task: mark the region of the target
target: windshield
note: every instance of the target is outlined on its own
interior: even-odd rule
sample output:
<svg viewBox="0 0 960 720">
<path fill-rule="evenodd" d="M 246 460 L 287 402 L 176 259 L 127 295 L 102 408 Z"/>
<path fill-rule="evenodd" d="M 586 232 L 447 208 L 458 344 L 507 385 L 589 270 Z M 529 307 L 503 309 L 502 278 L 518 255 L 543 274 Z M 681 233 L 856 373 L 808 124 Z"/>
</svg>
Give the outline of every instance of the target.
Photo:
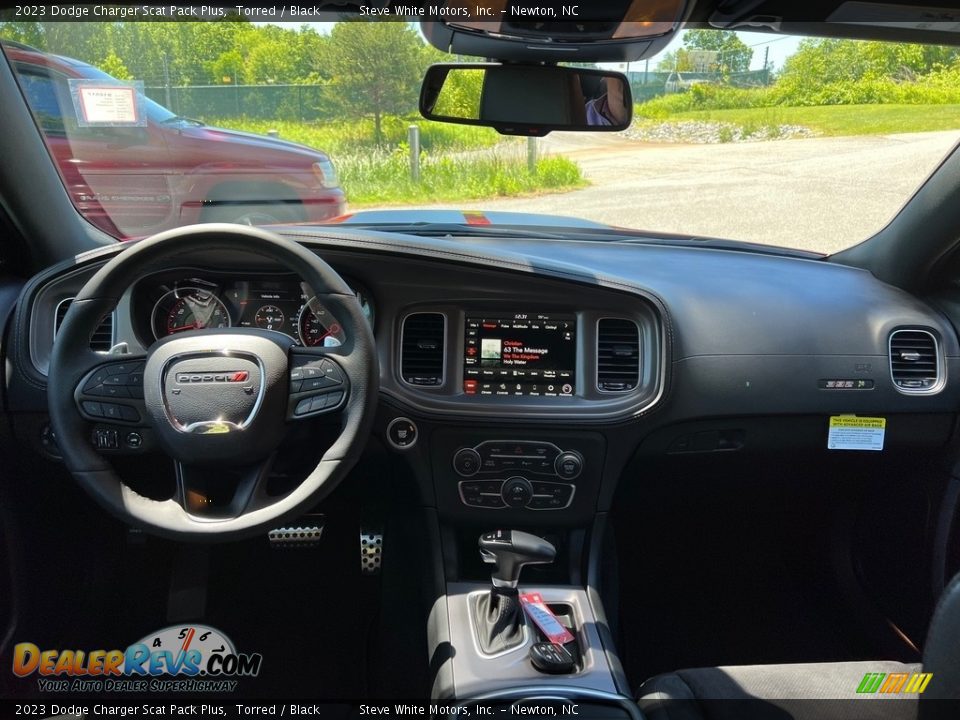
<svg viewBox="0 0 960 720">
<path fill-rule="evenodd" d="M 582 240 L 587 228 L 605 225 L 647 233 L 730 239 L 829 254 L 862 241 L 884 227 L 960 139 L 960 52 L 958 48 L 699 29 L 682 31 L 659 55 L 635 63 L 589 65 L 625 73 L 634 101 L 633 123 L 623 132 L 554 133 L 539 139 L 508 137 L 487 128 L 426 121 L 417 112 L 420 83 L 429 64 L 458 59 L 429 46 L 416 25 L 404 22 L 267 23 L 231 17 L 221 22 L 0 22 L 2 45 L 75 206 L 91 222 L 118 238 L 139 237 L 189 223 L 226 221 L 253 224 L 348 222 L 527 226 L 576 227 Z M 463 72 L 463 98 L 481 76 Z"/>
</svg>

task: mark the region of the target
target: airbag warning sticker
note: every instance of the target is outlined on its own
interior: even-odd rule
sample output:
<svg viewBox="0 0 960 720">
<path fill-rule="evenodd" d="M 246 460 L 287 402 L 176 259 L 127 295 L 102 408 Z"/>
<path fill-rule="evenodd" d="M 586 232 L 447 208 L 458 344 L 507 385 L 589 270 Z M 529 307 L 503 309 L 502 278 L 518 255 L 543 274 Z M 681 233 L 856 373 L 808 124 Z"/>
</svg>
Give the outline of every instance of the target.
<svg viewBox="0 0 960 720">
<path fill-rule="evenodd" d="M 856 450 L 879 451 L 883 450 L 886 424 L 886 418 L 858 417 L 851 414 L 841 416 L 831 416 L 829 422 L 828 449 L 835 450 Z"/>
</svg>

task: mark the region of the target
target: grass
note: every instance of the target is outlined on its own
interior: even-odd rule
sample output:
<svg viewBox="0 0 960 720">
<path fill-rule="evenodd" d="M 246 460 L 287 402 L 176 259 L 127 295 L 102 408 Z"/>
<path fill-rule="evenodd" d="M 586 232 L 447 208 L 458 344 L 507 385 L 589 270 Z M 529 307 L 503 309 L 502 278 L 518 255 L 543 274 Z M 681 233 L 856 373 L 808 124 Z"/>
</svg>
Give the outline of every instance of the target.
<svg viewBox="0 0 960 720">
<path fill-rule="evenodd" d="M 718 110 L 689 111 L 670 115 L 665 121 L 699 120 L 731 123 L 747 130 L 785 125 L 795 125 L 807 127 L 825 136 L 887 134 L 960 129 L 960 105 L 837 105 L 812 107 L 770 107 Z"/>
<path fill-rule="evenodd" d="M 587 184 L 574 161 L 559 157 L 540 158 L 533 173 L 528 170 L 525 145 L 516 139 L 506 140 L 492 129 L 390 117 L 385 119 L 382 127 L 386 142 L 378 148 L 374 142 L 372 121 L 317 123 L 236 119 L 208 120 L 209 124 L 259 134 L 277 130 L 279 137 L 329 152 L 337 169 L 350 207 L 390 204 L 415 204 L 427 202 L 452 202 L 570 190 Z M 418 183 L 411 181 L 406 129 L 413 121 L 421 130 L 421 177 Z"/>
<path fill-rule="evenodd" d="M 280 138 L 328 152 L 336 159 L 338 155 L 355 152 L 362 148 L 375 148 L 373 120 L 369 119 L 354 121 L 306 122 L 259 120 L 233 118 L 223 119 L 204 119 L 211 125 L 265 135 L 269 129 L 278 131 Z M 491 147 L 502 141 L 503 137 L 490 128 L 439 123 L 425 120 L 421 118 L 410 119 L 392 116 L 383 118 L 382 129 L 384 137 L 383 147 L 392 148 L 406 143 L 408 139 L 408 127 L 414 123 L 420 127 L 421 148 L 429 151 L 464 150 Z"/>
<path fill-rule="evenodd" d="M 548 191 L 557 192 L 583 187 L 586 183 L 577 164 L 564 157 L 546 157 L 538 160 L 533 174 L 528 169 L 525 156 L 511 148 L 498 148 L 487 152 L 455 154 L 424 154 L 421 159 L 421 180 L 416 184 L 410 178 L 408 154 L 402 152 L 354 154 L 342 156 L 337 164 L 350 207 L 390 204 L 410 204 L 428 202 L 452 202 L 495 197 L 525 195 Z"/>
</svg>

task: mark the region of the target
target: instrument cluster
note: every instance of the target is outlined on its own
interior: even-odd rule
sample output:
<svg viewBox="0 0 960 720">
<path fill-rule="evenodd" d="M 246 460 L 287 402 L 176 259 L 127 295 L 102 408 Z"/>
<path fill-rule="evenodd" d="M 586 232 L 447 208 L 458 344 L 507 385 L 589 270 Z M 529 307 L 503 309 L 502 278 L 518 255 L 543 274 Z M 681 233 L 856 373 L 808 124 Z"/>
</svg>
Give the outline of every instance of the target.
<svg viewBox="0 0 960 720">
<path fill-rule="evenodd" d="M 306 284 L 293 276 L 231 276 L 206 273 L 202 274 L 153 276 L 139 283 L 134 291 L 133 308 L 135 330 L 145 346 L 170 335 L 210 328 L 247 327 L 284 333 L 300 345 L 330 347 L 342 345 L 348 339 L 339 321 Z M 367 320 L 373 325 L 374 311 L 367 292 L 348 280 L 356 293 Z"/>
</svg>

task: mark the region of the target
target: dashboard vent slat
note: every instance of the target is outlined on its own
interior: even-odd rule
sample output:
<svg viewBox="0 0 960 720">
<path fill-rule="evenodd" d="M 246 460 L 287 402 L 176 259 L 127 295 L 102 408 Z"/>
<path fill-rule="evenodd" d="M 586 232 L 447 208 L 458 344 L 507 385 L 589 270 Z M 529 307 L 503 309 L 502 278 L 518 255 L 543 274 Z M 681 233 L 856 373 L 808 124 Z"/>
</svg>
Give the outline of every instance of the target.
<svg viewBox="0 0 960 720">
<path fill-rule="evenodd" d="M 90 348 L 95 351 L 102 352 L 108 352 L 113 346 L 113 313 L 106 315 L 91 337 Z M 66 298 L 57 305 L 55 312 L 54 333 L 55 338 L 74 298 Z"/>
<path fill-rule="evenodd" d="M 412 385 L 429 387 L 442 385 L 444 380 L 445 338 L 445 316 L 438 313 L 415 313 L 405 317 L 402 329 L 401 356 L 401 376 L 404 381 Z"/>
<path fill-rule="evenodd" d="M 897 330 L 890 334 L 889 345 L 889 352 L 891 375 L 894 384 L 900 392 L 913 393 L 922 393 L 935 391 L 940 385 L 940 369 L 939 351 L 936 338 L 929 330 Z"/>
<path fill-rule="evenodd" d="M 640 345 L 639 330 L 635 322 L 626 319 L 604 318 L 598 322 L 597 354 L 597 388 L 603 392 L 630 392 L 638 386 L 640 374 Z"/>
</svg>

